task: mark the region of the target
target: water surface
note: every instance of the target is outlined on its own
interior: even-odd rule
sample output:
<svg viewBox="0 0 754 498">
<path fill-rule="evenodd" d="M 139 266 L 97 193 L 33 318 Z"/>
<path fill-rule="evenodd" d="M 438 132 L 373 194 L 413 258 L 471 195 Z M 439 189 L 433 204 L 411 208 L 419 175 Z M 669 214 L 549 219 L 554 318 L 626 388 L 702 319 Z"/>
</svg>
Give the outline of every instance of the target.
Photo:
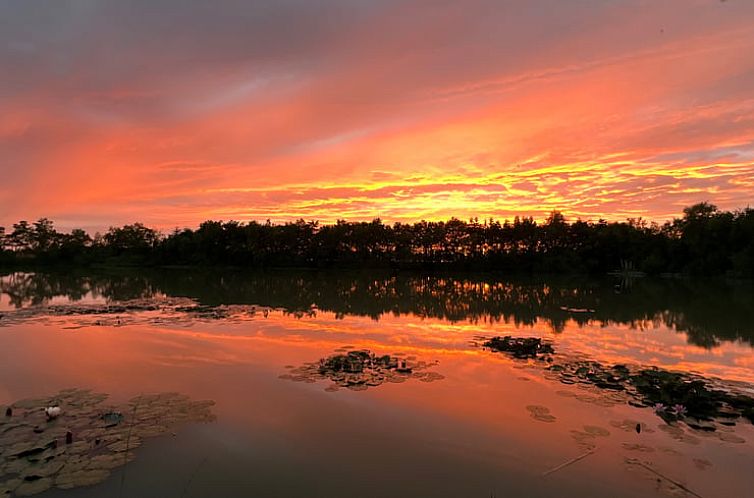
<svg viewBox="0 0 754 498">
<path fill-rule="evenodd" d="M 187 424 L 148 440 L 134 451 L 134 459 L 97 485 L 66 490 L 51 489 L 40 496 L 363 496 L 487 497 L 492 496 L 675 496 L 746 497 L 754 483 L 754 428 L 743 416 L 712 431 L 692 429 L 682 419 L 668 423 L 650 407 L 633 406 L 616 394 L 585 383 L 563 382 L 543 360 L 517 358 L 480 347 L 491 336 L 541 337 L 553 345 L 556 361 L 588 361 L 681 372 L 743 395 L 754 395 L 754 294 L 750 285 L 704 281 L 541 279 L 514 280 L 474 276 L 293 272 L 257 274 L 177 271 L 63 274 L 9 273 L 0 278 L 0 406 L 26 398 L 50 396 L 67 388 L 84 388 L 109 394 L 109 401 L 120 404 L 146 393 L 180 392 L 194 399 L 213 399 L 215 422 Z M 322 378 L 290 379 L 298 368 L 347 351 L 365 351 L 424 365 L 437 375 L 428 382 L 417 376 L 350 389 Z"/>
</svg>

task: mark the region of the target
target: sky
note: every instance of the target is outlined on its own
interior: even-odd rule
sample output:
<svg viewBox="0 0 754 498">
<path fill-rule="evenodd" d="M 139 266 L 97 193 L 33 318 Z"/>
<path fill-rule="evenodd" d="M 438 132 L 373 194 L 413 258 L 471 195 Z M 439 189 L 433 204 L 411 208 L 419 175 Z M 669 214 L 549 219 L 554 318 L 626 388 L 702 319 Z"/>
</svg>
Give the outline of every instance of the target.
<svg viewBox="0 0 754 498">
<path fill-rule="evenodd" d="M 726 210 L 754 205 L 754 2 L 750 0 L 481 0 L 450 1 L 192 0 L 0 0 L 0 225 L 47 216 L 62 228 L 98 229 L 138 221 L 163 229 L 196 225 L 204 220 L 365 220 L 404 221 L 526 216 L 542 219 L 555 209 L 568 218 L 622 220 L 632 216 L 661 221 L 680 215 L 684 206 L 707 200 Z"/>
</svg>

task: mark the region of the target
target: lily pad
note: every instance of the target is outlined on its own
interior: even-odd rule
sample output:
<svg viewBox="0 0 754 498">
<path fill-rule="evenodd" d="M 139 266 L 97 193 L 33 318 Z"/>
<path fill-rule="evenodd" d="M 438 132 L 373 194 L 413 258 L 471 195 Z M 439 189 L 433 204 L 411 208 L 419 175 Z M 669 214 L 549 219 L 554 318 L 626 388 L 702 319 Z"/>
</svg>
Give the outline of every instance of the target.
<svg viewBox="0 0 754 498">
<path fill-rule="evenodd" d="M 215 419 L 211 412 L 213 401 L 193 401 L 187 396 L 177 393 L 147 394 L 133 399 L 127 406 L 119 407 L 102 405 L 106 395 L 85 390 L 67 389 L 51 397 L 24 400 L 14 403 L 12 417 L 0 417 L 0 496 L 29 496 L 45 491 L 53 486 L 64 489 L 99 483 L 107 477 L 111 469 L 124 465 L 134 458 L 133 450 L 142 444 L 142 438 L 163 434 L 177 424 L 210 421 Z M 43 409 L 53 403 L 62 408 L 61 414 L 53 420 L 47 420 Z"/>
<path fill-rule="evenodd" d="M 47 477 L 31 481 L 25 481 L 15 489 L 14 494 L 19 497 L 32 496 L 46 491 L 52 487 L 53 481 L 51 478 Z"/>
<path fill-rule="evenodd" d="M 526 408 L 534 419 L 541 422 L 551 423 L 556 421 L 556 417 L 550 414 L 549 408 L 543 406 L 535 405 L 528 405 Z"/>
<path fill-rule="evenodd" d="M 371 387 L 377 387 L 385 383 L 402 383 L 411 378 L 424 382 L 432 382 L 444 379 L 444 375 L 426 370 L 434 365 L 423 361 L 416 361 L 415 357 L 399 357 L 395 355 L 385 355 L 379 356 L 368 350 L 348 350 L 341 348 L 340 353 L 323 358 L 318 362 L 309 362 L 295 368 L 288 368 L 288 373 L 280 375 L 279 378 L 296 382 L 311 383 L 322 380 L 328 380 L 332 382 L 324 391 L 332 392 L 345 388 L 354 391 L 364 391 Z"/>
<path fill-rule="evenodd" d="M 596 436 L 602 437 L 606 437 L 610 435 L 610 433 L 608 430 L 598 426 L 592 426 L 588 425 L 584 427 L 584 431 L 589 434 Z"/>
<path fill-rule="evenodd" d="M 656 450 L 652 447 L 647 445 L 634 443 L 622 443 L 622 446 L 625 450 L 646 453 L 650 453 Z"/>
<path fill-rule="evenodd" d="M 698 374 L 674 372 L 655 367 L 645 367 L 623 364 L 607 365 L 594 361 L 560 355 L 556 359 L 552 345 L 536 337 L 518 337 L 506 336 L 486 339 L 483 343 L 484 347 L 496 352 L 502 352 L 521 360 L 539 359 L 545 362 L 527 362 L 524 366 L 541 370 L 546 379 L 587 389 L 590 394 L 572 394 L 567 391 L 556 391 L 560 395 L 573 397 L 581 401 L 608 408 L 618 403 L 624 403 L 641 408 L 653 408 L 656 415 L 668 424 L 683 423 L 696 430 L 699 435 L 717 430 L 721 426 L 734 426 L 737 420 L 748 420 L 754 423 L 754 397 L 718 380 L 707 379 Z M 684 442 L 693 442 L 695 437 L 684 434 Z"/>
<path fill-rule="evenodd" d="M 541 358 L 547 355 L 554 354 L 554 350 L 551 344 L 544 341 L 540 338 L 528 337 L 518 337 L 507 336 L 503 337 L 494 337 L 484 342 L 483 346 L 493 351 L 508 353 L 514 357 L 519 359 L 528 358 Z"/>
</svg>

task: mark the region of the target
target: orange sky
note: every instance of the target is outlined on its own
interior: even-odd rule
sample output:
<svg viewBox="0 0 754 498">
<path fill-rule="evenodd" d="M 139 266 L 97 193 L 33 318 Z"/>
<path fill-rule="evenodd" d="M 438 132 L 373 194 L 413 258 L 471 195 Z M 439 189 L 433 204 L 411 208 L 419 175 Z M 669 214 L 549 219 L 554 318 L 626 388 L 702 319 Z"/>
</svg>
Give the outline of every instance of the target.
<svg viewBox="0 0 754 498">
<path fill-rule="evenodd" d="M 383 219 L 387 221 L 525 215 L 541 218 L 555 208 L 570 217 L 620 219 L 639 216 L 662 221 L 678 214 L 685 205 L 706 200 L 730 210 L 754 203 L 754 2 L 746 0 L 697 0 L 367 1 L 264 0 L 223 2 L 82 0 L 66 2 L 5 2 L 0 12 L 0 226 L 47 215 L 64 228 L 79 226 L 95 229 L 139 220 L 161 228 L 195 225 L 205 219 L 266 220 L 317 219 L 321 221 Z"/>
</svg>

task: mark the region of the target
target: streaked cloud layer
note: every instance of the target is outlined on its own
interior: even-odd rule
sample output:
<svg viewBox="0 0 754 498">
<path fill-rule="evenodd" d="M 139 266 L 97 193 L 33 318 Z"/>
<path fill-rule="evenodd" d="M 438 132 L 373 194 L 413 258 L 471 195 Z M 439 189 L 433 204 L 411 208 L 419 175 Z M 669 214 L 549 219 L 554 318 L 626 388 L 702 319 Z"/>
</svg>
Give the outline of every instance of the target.
<svg viewBox="0 0 754 498">
<path fill-rule="evenodd" d="M 0 226 L 22 218 L 51 217 L 64 226 L 100 227 L 139 220 L 163 227 L 194 225 L 204 219 L 363 219 L 408 220 L 474 216 L 504 218 L 520 213 L 541 217 L 558 208 L 569 217 L 622 219 L 633 215 L 664 221 L 691 203 L 708 200 L 724 208 L 745 207 L 754 199 L 754 1 L 714 0 L 359 1 L 274 0 L 256 1 L 29 1 L 0 3 Z"/>
</svg>

